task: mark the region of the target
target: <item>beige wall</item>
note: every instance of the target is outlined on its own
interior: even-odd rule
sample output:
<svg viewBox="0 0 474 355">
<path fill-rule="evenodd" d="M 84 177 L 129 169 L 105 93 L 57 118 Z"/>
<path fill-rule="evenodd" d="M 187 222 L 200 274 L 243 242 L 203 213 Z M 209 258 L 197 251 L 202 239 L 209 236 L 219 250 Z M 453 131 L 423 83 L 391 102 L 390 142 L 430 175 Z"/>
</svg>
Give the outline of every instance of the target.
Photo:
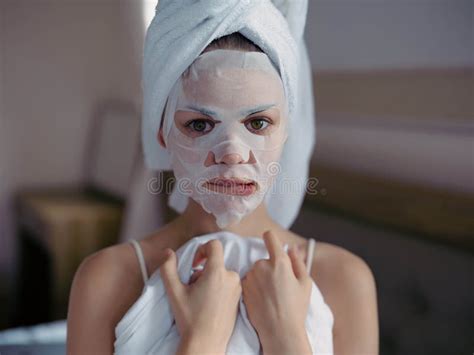
<svg viewBox="0 0 474 355">
<path fill-rule="evenodd" d="M 474 65 L 473 55 L 474 51 L 473 25 L 474 5 L 473 0 L 309 0 L 309 11 L 305 37 L 309 43 L 309 52 L 313 67 L 318 70 L 377 69 L 412 68 L 427 68 L 462 67 Z"/>
<path fill-rule="evenodd" d="M 0 13 L 1 19 L 0 46 L 1 82 L 0 145 L 0 274 L 14 275 L 15 245 L 11 205 L 14 193 L 23 187 L 51 185 L 73 185 L 82 183 L 87 132 L 94 107 L 103 100 L 112 99 L 133 100 L 138 107 L 140 100 L 140 68 L 143 27 L 141 21 L 141 7 L 134 1 L 99 1 L 2 0 Z"/>
</svg>

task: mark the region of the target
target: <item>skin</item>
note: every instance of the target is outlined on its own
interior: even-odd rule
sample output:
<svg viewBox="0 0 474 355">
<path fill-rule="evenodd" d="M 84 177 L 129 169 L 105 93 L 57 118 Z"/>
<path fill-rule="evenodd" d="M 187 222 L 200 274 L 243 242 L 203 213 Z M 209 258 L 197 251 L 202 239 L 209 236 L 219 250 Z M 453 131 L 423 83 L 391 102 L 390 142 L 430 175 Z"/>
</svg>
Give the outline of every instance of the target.
<svg viewBox="0 0 474 355">
<path fill-rule="evenodd" d="M 183 284 L 179 278 L 177 270 L 177 257 L 171 249 L 167 249 L 167 259 L 159 269 L 168 295 L 178 330 L 182 340 L 178 349 L 177 354 L 192 354 L 199 350 L 209 353 L 223 354 L 233 330 L 238 308 L 238 304 L 242 291 L 239 273 L 226 270 L 224 266 L 223 251 L 221 242 L 217 240 L 212 240 L 201 246 L 197 250 L 193 264 L 195 266 L 199 260 L 206 258 L 204 270 L 188 285 Z"/>
<path fill-rule="evenodd" d="M 130 244 L 120 244 L 106 248 L 91 255 L 84 260 L 76 273 L 71 291 L 68 317 L 67 354 L 105 354 L 113 352 L 114 328 L 126 312 L 139 297 L 143 288 L 143 282 L 135 252 Z M 342 248 L 328 243 L 318 242 L 315 251 L 310 275 L 321 291 L 326 302 L 332 311 L 335 319 L 333 331 L 334 354 L 378 354 L 378 320 L 375 282 L 370 268 L 361 258 Z M 219 230 L 212 216 L 203 211 L 199 204 L 191 202 L 184 213 L 158 231 L 140 241 L 144 251 L 147 268 L 149 274 L 160 268 L 167 260 L 165 250 L 170 249 L 175 251 L 193 236 Z M 300 252 L 302 260 L 306 260 L 307 240 L 281 227 L 269 217 L 264 205 L 261 205 L 237 225 L 228 229 L 244 237 L 262 235 L 269 229 L 281 243 L 289 243 L 296 246 Z M 219 347 L 219 340 L 209 341 L 210 332 L 203 331 L 203 334 L 188 334 L 190 337 L 184 337 L 180 348 L 181 354 L 206 353 L 206 346 Z M 264 288 L 269 293 L 245 299 L 247 307 L 258 309 L 259 302 L 272 299 L 279 299 L 278 290 L 273 287 Z M 298 340 L 298 345 L 303 347 L 306 340 L 298 330 L 297 335 L 289 338 Z M 248 283 L 248 295 L 253 295 L 252 289 L 258 287 L 258 281 Z M 284 350 L 292 345 L 287 342 L 285 347 L 273 342 L 274 347 Z M 302 291 L 291 293 L 303 299 L 306 294 Z M 290 266 L 286 261 L 286 269 L 280 274 L 288 276 Z M 256 263 L 252 273 L 259 274 L 260 264 Z M 205 317 L 210 319 L 219 315 L 210 311 Z M 235 290 L 234 279 L 229 275 L 230 287 Z M 288 338 L 274 334 L 272 340 Z M 217 287 L 208 290 L 222 289 Z M 287 307 L 294 307 L 293 303 Z M 275 351 L 267 353 L 280 353 Z"/>
<path fill-rule="evenodd" d="M 283 228 L 270 217 L 263 203 L 239 222 L 225 229 L 243 237 L 262 236 L 271 259 L 257 261 L 241 281 L 235 272 L 225 270 L 221 241 L 211 241 L 200 247 L 193 261 L 194 265 L 205 261 L 204 270 L 196 274 L 188 285 L 184 285 L 177 276 L 175 251 L 195 236 L 219 231 L 214 216 L 205 212 L 199 204 L 190 199 L 187 209 L 173 221 L 140 241 L 149 275 L 158 270 L 162 276 L 181 338 L 177 354 L 213 353 L 223 354 L 233 329 L 239 298 L 243 296 L 250 320 L 258 334 L 265 354 L 302 354 L 311 353 L 304 325 L 309 303 L 312 279 L 317 285 L 334 316 L 333 341 L 335 354 L 378 354 L 378 319 L 375 281 L 370 268 L 361 258 L 342 248 L 318 241 L 310 274 L 305 271 L 307 240 Z M 67 345 L 68 354 L 104 354 L 113 352 L 114 332 L 116 325 L 141 294 L 143 282 L 133 245 L 127 243 L 108 247 L 87 257 L 81 264 L 74 278 L 69 301 Z M 247 163 L 236 153 L 226 155 L 217 163 L 211 155 L 205 164 L 225 164 L 229 166 Z M 286 243 L 292 247 L 287 255 L 281 247 Z M 165 146 L 161 129 L 157 139 Z M 257 116 L 266 116 L 264 111 Z"/>
<path fill-rule="evenodd" d="M 304 262 L 299 255 L 296 248 L 291 248 L 288 254 L 284 252 L 282 243 L 272 232 L 268 231 L 264 235 L 265 244 L 269 253 L 269 260 L 263 259 L 256 262 L 242 280 L 243 296 L 249 318 L 259 336 L 264 353 L 277 354 L 287 354 L 292 352 L 299 354 L 311 353 L 311 348 L 305 329 L 305 321 L 310 301 L 312 284 L 311 279 L 306 271 Z"/>
</svg>

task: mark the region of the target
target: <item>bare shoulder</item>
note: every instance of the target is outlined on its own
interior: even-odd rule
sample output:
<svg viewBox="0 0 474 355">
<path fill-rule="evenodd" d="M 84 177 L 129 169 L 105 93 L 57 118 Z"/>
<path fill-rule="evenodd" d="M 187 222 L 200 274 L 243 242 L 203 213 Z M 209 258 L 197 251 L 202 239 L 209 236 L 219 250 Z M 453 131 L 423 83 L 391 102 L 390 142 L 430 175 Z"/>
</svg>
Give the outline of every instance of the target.
<svg viewBox="0 0 474 355">
<path fill-rule="evenodd" d="M 132 246 L 128 243 L 115 245 L 101 250 L 85 258 L 76 272 L 71 289 L 69 301 L 68 318 L 68 337 L 67 341 L 68 353 L 113 352 L 113 347 L 115 326 L 140 295 L 143 287 L 143 283 Z"/>
<path fill-rule="evenodd" d="M 370 292 L 374 290 L 375 282 L 373 274 L 369 266 L 364 259 L 344 248 L 330 243 L 323 242 L 316 240 L 316 245 L 311 270 L 311 275 L 317 284 L 319 288 L 323 289 L 323 293 L 332 294 L 340 294 L 341 288 L 347 291 L 351 287 L 355 289 L 361 289 L 364 285 L 364 289 Z M 308 239 L 288 230 L 281 229 L 280 231 L 283 241 L 296 244 L 303 253 L 306 262 L 307 255 Z"/>
<path fill-rule="evenodd" d="M 314 259 L 311 272 L 312 277 L 331 288 L 350 287 L 360 288 L 362 286 L 375 286 L 375 280 L 372 271 L 367 263 L 363 258 L 342 247 L 329 243 L 317 241 L 315 250 Z"/>
<path fill-rule="evenodd" d="M 324 297 L 334 316 L 334 345 L 336 353 L 355 353 L 378 354 L 378 319 L 376 285 L 373 273 L 366 261 L 359 256 L 341 247 L 326 242 L 317 242 L 311 271 L 311 275 Z"/>
<path fill-rule="evenodd" d="M 135 253 L 130 243 L 123 243 L 105 248 L 90 255 L 84 259 L 76 272 L 71 291 L 71 297 L 77 294 L 82 296 L 95 298 L 95 301 L 99 301 L 104 297 L 120 290 L 121 298 L 128 298 L 140 294 L 143 286 L 143 280 L 139 277 L 140 275 Z M 120 287 L 127 285 L 126 290 Z"/>
</svg>

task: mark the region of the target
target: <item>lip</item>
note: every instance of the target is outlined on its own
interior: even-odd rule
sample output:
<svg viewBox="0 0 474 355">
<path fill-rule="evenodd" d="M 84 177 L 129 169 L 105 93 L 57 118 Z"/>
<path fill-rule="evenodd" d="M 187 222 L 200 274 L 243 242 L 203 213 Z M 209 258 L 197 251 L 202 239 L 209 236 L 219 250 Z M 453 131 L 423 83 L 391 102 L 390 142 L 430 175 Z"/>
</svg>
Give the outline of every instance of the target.
<svg viewBox="0 0 474 355">
<path fill-rule="evenodd" d="M 230 195 L 249 196 L 257 191 L 257 183 L 253 180 L 237 178 L 214 178 L 204 183 L 203 186 L 212 191 Z"/>
</svg>

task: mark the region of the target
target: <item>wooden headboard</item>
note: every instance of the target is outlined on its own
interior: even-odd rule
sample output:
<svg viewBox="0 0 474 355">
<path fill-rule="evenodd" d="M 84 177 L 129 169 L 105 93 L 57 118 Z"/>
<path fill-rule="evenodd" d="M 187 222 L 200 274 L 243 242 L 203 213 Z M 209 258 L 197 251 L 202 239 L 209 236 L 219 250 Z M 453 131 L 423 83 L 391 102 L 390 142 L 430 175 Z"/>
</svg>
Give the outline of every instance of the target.
<svg viewBox="0 0 474 355">
<path fill-rule="evenodd" d="M 331 120 L 337 120 L 342 116 L 341 125 L 350 118 L 352 126 L 364 117 L 370 117 L 375 124 L 387 124 L 395 119 L 415 121 L 420 125 L 429 125 L 433 122 L 461 122 L 468 125 L 474 123 L 473 95 L 474 71 L 471 67 L 464 69 L 432 69 L 355 72 L 315 72 L 314 77 L 314 88 L 316 99 L 317 125 L 323 125 Z M 426 184 L 410 183 L 332 165 L 327 160 L 320 164 L 316 158 L 311 168 L 311 177 L 318 179 L 318 193 L 306 196 L 309 206 L 326 209 L 368 222 L 407 231 L 419 237 L 474 251 L 474 195 L 450 190 L 431 187 Z M 474 150 L 471 161 L 465 161 L 466 173 L 474 172 Z"/>
</svg>

